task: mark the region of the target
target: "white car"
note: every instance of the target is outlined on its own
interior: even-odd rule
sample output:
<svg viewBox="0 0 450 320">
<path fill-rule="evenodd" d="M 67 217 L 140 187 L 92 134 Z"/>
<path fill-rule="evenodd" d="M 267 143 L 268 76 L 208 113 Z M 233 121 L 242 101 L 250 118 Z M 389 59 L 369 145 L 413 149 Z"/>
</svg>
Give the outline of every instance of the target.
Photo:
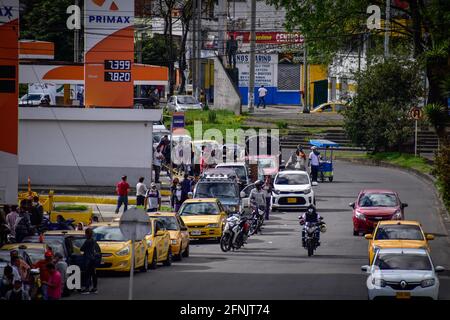
<svg viewBox="0 0 450 320">
<path fill-rule="evenodd" d="M 167 107 L 169 111 L 182 112 L 182 111 L 193 110 L 202 110 L 202 103 L 199 102 L 195 97 L 186 95 L 182 95 L 176 96 L 175 95 L 170 97 L 167 103 Z"/>
<path fill-rule="evenodd" d="M 425 249 L 418 249 L 392 248 L 390 249 L 379 249 L 376 254 L 371 266 L 362 266 L 361 270 L 369 274 L 367 279 L 368 297 L 371 300 L 378 298 L 389 298 L 408 299 L 416 297 L 423 298 L 429 298 L 437 300 L 439 296 L 439 281 L 436 274 L 445 270 L 440 266 L 434 266 L 427 250 Z"/>
<path fill-rule="evenodd" d="M 272 210 L 274 211 L 278 209 L 293 209 L 306 208 L 311 204 L 315 204 L 315 199 L 314 192 L 312 188 L 310 178 L 307 172 L 295 170 L 285 170 L 277 173 L 274 180 L 274 187 L 272 195 Z"/>
<path fill-rule="evenodd" d="M 250 183 L 249 175 L 246 164 L 243 162 L 223 162 L 225 163 L 221 163 L 217 164 L 216 168 L 230 168 L 236 171 L 236 173 L 240 181 L 240 186 L 242 189 Z"/>
</svg>

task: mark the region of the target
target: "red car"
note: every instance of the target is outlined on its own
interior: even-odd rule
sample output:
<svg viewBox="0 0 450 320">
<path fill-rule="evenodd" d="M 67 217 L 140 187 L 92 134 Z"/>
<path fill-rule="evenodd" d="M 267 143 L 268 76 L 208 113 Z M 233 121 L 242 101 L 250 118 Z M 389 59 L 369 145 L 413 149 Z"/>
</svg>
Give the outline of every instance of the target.
<svg viewBox="0 0 450 320">
<path fill-rule="evenodd" d="M 397 193 L 391 190 L 377 189 L 371 189 L 369 190 L 364 190 L 360 191 L 356 202 L 349 204 L 353 209 L 353 234 L 356 236 L 362 233 L 362 234 L 371 233 L 375 228 L 378 222 L 382 220 L 404 220 L 404 208 L 408 206 L 407 204 L 401 202 Z"/>
</svg>

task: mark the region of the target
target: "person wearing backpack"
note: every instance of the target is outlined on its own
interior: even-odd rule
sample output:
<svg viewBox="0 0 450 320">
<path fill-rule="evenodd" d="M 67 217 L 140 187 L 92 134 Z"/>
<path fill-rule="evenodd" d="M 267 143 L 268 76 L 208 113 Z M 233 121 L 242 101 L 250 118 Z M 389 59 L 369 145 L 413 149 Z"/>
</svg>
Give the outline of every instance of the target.
<svg viewBox="0 0 450 320">
<path fill-rule="evenodd" d="M 99 246 L 93 236 L 93 231 L 90 227 L 85 230 L 86 239 L 82 246 L 80 250 L 83 254 L 85 266 L 84 288 L 81 293 L 82 294 L 98 293 L 97 284 L 98 284 L 96 270 L 97 265 L 99 265 L 101 260 L 101 250 Z M 92 288 L 90 291 L 89 289 L 91 285 L 92 281 Z"/>
</svg>

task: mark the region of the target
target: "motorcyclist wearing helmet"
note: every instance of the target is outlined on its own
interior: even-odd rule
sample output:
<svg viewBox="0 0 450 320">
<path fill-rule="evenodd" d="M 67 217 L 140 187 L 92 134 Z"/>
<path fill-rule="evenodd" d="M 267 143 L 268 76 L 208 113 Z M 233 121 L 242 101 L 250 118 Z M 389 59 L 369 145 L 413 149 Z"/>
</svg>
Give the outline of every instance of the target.
<svg viewBox="0 0 450 320">
<path fill-rule="evenodd" d="M 261 180 L 257 180 L 255 183 L 255 187 L 250 193 L 249 199 L 251 205 L 256 206 L 261 209 L 265 211 L 266 207 L 266 200 L 265 193 L 263 189 L 264 184 Z"/>
<path fill-rule="evenodd" d="M 306 223 L 318 223 L 322 222 L 323 218 L 317 212 L 316 207 L 312 204 L 311 203 L 308 207 L 307 211 L 301 216 L 299 216 L 301 226 L 302 225 Z M 302 229 L 302 245 L 304 246 L 306 245 L 305 240 L 305 231 L 306 230 Z M 320 245 L 320 229 L 317 229 L 317 235 L 316 233 L 317 239 L 317 243 L 319 247 Z"/>
</svg>

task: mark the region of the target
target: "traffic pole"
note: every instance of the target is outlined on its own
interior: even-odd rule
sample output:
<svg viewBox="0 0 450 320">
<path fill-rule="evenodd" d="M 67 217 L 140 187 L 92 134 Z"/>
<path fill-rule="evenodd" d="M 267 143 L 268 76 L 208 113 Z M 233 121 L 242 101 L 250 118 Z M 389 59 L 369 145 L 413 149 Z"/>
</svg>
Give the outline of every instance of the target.
<svg viewBox="0 0 450 320">
<path fill-rule="evenodd" d="M 417 142 L 418 138 L 418 121 L 416 118 L 415 123 L 415 157 L 417 157 L 417 148 L 418 140 Z"/>
</svg>

